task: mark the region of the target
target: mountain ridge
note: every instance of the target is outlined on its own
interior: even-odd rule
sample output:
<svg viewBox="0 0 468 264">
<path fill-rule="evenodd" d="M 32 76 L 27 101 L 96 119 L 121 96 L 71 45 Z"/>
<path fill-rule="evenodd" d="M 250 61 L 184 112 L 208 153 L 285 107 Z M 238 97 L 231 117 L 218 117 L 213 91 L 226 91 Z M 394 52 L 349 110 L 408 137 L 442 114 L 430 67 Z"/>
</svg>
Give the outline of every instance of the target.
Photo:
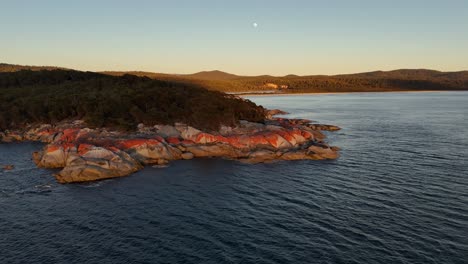
<svg viewBox="0 0 468 264">
<path fill-rule="evenodd" d="M 431 75 L 435 76 L 460 75 L 467 75 L 468 79 L 468 70 L 452 71 L 444 71 L 422 68 L 409 69 L 411 68 L 400 68 L 402 69 L 388 70 L 380 70 L 365 72 L 361 72 L 341 74 L 315 74 L 305 75 L 289 74 L 282 76 L 275 76 L 266 74 L 260 75 L 240 75 L 220 70 L 206 70 L 188 74 L 168 73 L 163 73 L 148 71 L 133 70 L 125 71 L 96 71 L 100 73 L 112 73 L 140 75 L 145 74 L 145 75 L 162 76 L 177 76 L 205 80 L 228 80 L 242 78 L 255 78 L 259 77 L 278 78 L 290 78 L 313 77 L 346 77 L 351 76 L 384 77 L 389 77 L 389 75 L 400 75 L 399 77 L 412 74 L 414 76 Z M 31 70 L 35 71 L 40 70 L 53 70 L 57 69 L 66 70 L 75 70 L 73 69 L 57 66 L 44 66 L 22 65 L 16 64 L 0 63 L 0 72 L 6 72 L 24 70 Z"/>
<path fill-rule="evenodd" d="M 336 92 L 372 92 L 395 91 L 415 91 L 432 90 L 436 91 L 459 90 L 468 90 L 468 71 L 445 72 L 426 69 L 400 69 L 389 71 L 375 71 L 352 74 L 299 76 L 291 74 L 280 77 L 267 75 L 253 76 L 241 76 L 217 70 L 200 72 L 192 74 L 171 74 L 141 71 L 105 71 L 97 73 L 115 76 L 133 75 L 158 80 L 167 81 L 183 85 L 197 85 L 206 89 L 230 93 L 313 93 Z M 0 71 L 8 72 L 26 70 L 38 71 L 43 70 L 56 70 L 62 68 L 49 66 L 27 66 L 4 64 L 0 64 Z"/>
</svg>

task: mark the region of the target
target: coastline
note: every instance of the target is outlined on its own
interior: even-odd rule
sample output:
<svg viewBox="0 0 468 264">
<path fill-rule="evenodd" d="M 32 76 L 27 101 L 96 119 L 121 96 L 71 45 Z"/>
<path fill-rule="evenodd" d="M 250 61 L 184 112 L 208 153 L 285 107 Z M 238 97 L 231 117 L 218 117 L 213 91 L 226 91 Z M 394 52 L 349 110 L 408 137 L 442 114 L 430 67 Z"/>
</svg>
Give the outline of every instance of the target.
<svg viewBox="0 0 468 264">
<path fill-rule="evenodd" d="M 327 95 L 350 94 L 366 94 L 389 93 L 432 93 L 455 92 L 468 92 L 467 90 L 420 90 L 416 91 L 414 90 L 410 90 L 408 91 L 366 91 L 360 92 L 362 91 L 356 92 L 321 92 L 299 93 L 255 93 L 235 94 L 235 95 L 240 97 L 259 96 L 257 97 L 266 96 L 292 96 L 315 95 Z"/>
<path fill-rule="evenodd" d="M 282 160 L 333 160 L 339 157 L 339 148 L 329 145 L 325 142 L 326 136 L 322 131 L 336 131 L 341 129 L 336 126 L 313 123 L 306 119 L 289 119 L 272 117 L 285 112 L 278 110 L 271 110 L 266 112 L 264 123 L 257 123 L 241 120 L 237 126 L 231 127 L 222 126 L 217 131 L 203 131 L 184 124 L 146 126 L 140 123 L 137 130 L 132 132 L 114 131 L 108 128 L 89 128 L 83 120 L 65 121 L 58 124 L 40 124 L 17 130 L 0 131 L 0 142 L 40 141 L 48 144 L 41 150 L 33 153 L 33 160 L 39 168 L 62 168 L 54 176 L 59 183 L 85 182 L 126 176 L 138 171 L 147 165 L 165 165 L 171 161 L 198 158 L 219 158 L 235 160 L 251 164 L 272 162 Z"/>
</svg>

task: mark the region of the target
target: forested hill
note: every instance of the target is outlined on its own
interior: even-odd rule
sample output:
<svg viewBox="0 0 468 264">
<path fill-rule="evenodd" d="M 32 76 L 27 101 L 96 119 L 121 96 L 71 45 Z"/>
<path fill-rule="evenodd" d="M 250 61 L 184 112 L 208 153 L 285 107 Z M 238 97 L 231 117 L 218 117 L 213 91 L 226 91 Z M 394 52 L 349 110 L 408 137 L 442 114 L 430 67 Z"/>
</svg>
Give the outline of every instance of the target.
<svg viewBox="0 0 468 264">
<path fill-rule="evenodd" d="M 425 70 L 399 70 L 388 72 L 376 72 L 346 75 L 326 76 L 314 76 L 258 77 L 248 77 L 229 81 L 236 84 L 234 89 L 227 86 L 227 91 L 233 91 L 237 92 L 261 90 L 276 90 L 279 92 L 296 93 L 319 92 L 370 92 L 393 91 L 450 90 L 468 90 L 468 72 L 441 72 Z M 285 88 L 272 88 L 276 86 Z"/>
<path fill-rule="evenodd" d="M 364 92 L 397 91 L 444 90 L 468 90 L 468 71 L 452 72 L 443 72 L 421 69 L 423 70 L 410 70 L 380 71 L 364 73 L 328 76 L 324 75 L 301 76 L 293 75 L 289 75 L 282 77 L 276 77 L 267 75 L 259 76 L 242 76 L 234 75 L 217 71 L 205 72 L 189 75 L 174 75 L 143 72 L 130 72 L 141 76 L 145 76 L 156 79 L 166 79 L 164 80 L 176 79 L 182 82 L 192 83 L 196 83 L 210 89 L 226 92 L 250 93 L 255 92 L 298 93 L 325 92 Z M 109 72 L 109 74 L 118 75 L 126 74 L 126 72 Z"/>
<path fill-rule="evenodd" d="M 135 129 L 137 124 L 142 123 L 149 125 L 160 124 L 172 124 L 176 122 L 181 122 L 203 129 L 217 129 L 221 124 L 230 125 L 236 124 L 240 120 L 246 120 L 260 122 L 264 120 L 264 109 L 247 100 L 243 100 L 220 92 L 208 90 L 201 86 L 194 83 L 187 83 L 174 80 L 156 80 L 146 77 L 138 77 L 133 75 L 113 76 L 98 73 L 67 70 L 44 70 L 38 71 L 22 70 L 13 72 L 0 72 L 0 130 L 21 127 L 29 123 L 52 123 L 68 119 L 85 119 L 91 126 L 102 127 L 116 127 L 124 129 Z"/>
<path fill-rule="evenodd" d="M 334 92 L 368 92 L 391 91 L 452 90 L 468 90 L 468 71 L 450 72 L 444 72 L 422 69 L 403 69 L 392 71 L 378 71 L 354 74 L 332 75 L 333 76 L 319 75 L 304 76 L 290 75 L 279 77 L 266 75 L 258 76 L 244 76 L 236 75 L 220 71 L 208 71 L 191 74 L 164 74 L 160 73 L 136 71 L 126 72 L 102 72 L 103 74 L 115 76 L 120 76 L 128 74 L 169 82 L 175 82 L 181 84 L 199 86 L 212 90 L 236 93 L 251 93 L 264 92 L 289 93 Z M 24 66 L 0 64 L 0 72 L 6 69 L 14 69 L 18 70 L 28 66 Z M 32 70 L 42 69 L 40 67 L 33 67 Z"/>
<path fill-rule="evenodd" d="M 65 68 L 58 67 L 52 66 L 36 66 L 18 65 L 8 64 L 4 63 L 0 63 L 0 72 L 14 72 L 22 70 L 28 70 L 35 71 L 46 70 L 65 69 Z"/>
<path fill-rule="evenodd" d="M 220 71 L 216 70 L 212 71 L 204 71 L 192 74 L 184 75 L 181 76 L 195 79 L 206 80 L 230 80 L 242 78 L 242 76 L 240 76 Z"/>
<path fill-rule="evenodd" d="M 433 70 L 421 69 L 399 69 L 401 70 L 385 71 L 376 71 L 363 73 L 351 74 L 347 74 L 337 75 L 334 77 L 339 77 L 362 78 L 381 79 L 385 78 L 398 79 L 429 80 L 468 80 L 468 71 L 446 72 L 437 71 Z"/>
</svg>

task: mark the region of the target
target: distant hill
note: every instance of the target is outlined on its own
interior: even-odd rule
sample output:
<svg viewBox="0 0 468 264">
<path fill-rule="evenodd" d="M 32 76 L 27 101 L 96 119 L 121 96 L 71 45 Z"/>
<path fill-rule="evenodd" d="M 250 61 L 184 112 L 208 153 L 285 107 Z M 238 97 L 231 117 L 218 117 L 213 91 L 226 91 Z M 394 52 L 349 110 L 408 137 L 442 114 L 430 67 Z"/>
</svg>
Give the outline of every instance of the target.
<svg viewBox="0 0 468 264">
<path fill-rule="evenodd" d="M 113 76 L 120 76 L 128 74 L 141 77 L 147 77 L 155 79 L 162 78 L 169 78 L 177 75 L 175 75 L 160 73 L 151 72 L 139 71 L 102 71 L 104 72 L 100 72 L 100 73 Z"/>
<path fill-rule="evenodd" d="M 231 80 L 240 78 L 240 76 L 228 73 L 221 71 L 215 70 L 213 71 L 204 71 L 192 74 L 185 75 L 181 75 L 181 76 L 191 78 L 203 80 Z"/>
<path fill-rule="evenodd" d="M 461 79 L 468 80 L 468 71 L 448 72 L 442 72 L 433 70 L 421 69 L 399 69 L 401 70 L 385 71 L 378 71 L 362 73 L 341 75 L 336 75 L 333 77 L 350 78 L 367 78 L 380 79 L 384 78 L 399 79 L 425 80 L 438 79 Z"/>
<path fill-rule="evenodd" d="M 47 70 L 64 69 L 66 68 L 51 66 L 35 66 L 17 65 L 2 63 L 0 63 L 0 72 L 14 72 L 22 70 L 29 70 L 34 71 Z"/>
<path fill-rule="evenodd" d="M 296 78 L 301 76 L 299 76 L 294 74 L 290 74 L 283 77 L 286 78 Z"/>
<path fill-rule="evenodd" d="M 448 90 L 468 90 L 468 71 L 445 72 L 423 69 L 400 69 L 391 71 L 378 71 L 352 74 L 330 75 L 320 75 L 300 76 L 291 74 L 281 77 L 267 75 L 255 76 L 242 76 L 220 71 L 205 71 L 192 74 L 168 74 L 138 71 L 115 71 L 101 72 L 107 75 L 122 76 L 127 74 L 185 85 L 195 85 L 213 90 L 231 93 L 303 93 L 332 92 L 370 92 L 393 91 L 410 91 L 433 90 L 441 91 Z M 31 70 L 48 69 L 55 69 L 59 67 L 42 67 L 1 64 L 0 71 L 8 71 L 32 68 Z"/>
<path fill-rule="evenodd" d="M 330 75 L 322 75 L 300 76 L 291 74 L 281 77 L 277 77 L 268 75 L 254 76 L 241 76 L 219 71 L 209 71 L 186 75 L 164 74 L 145 72 L 121 72 L 117 75 L 128 74 L 135 74 L 139 76 L 144 76 L 155 79 L 170 80 L 186 83 L 195 83 L 203 86 L 209 89 L 233 93 L 301 93 L 324 92 L 368 92 L 391 91 L 450 90 L 468 90 L 468 71 L 450 72 L 442 72 L 433 70 L 419 69 L 400 69 L 391 71 L 378 71 L 352 74 Z"/>
</svg>

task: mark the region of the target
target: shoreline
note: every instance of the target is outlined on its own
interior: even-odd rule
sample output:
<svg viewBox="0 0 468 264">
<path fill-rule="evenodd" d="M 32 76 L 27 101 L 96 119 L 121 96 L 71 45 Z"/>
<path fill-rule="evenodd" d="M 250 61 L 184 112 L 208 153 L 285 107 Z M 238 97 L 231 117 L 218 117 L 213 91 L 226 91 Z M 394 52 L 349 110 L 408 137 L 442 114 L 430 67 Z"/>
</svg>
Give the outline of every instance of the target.
<svg viewBox="0 0 468 264">
<path fill-rule="evenodd" d="M 468 92 L 468 90 L 423 90 L 415 91 L 411 90 L 409 91 L 365 91 L 361 92 L 355 91 L 357 92 L 321 92 L 299 93 L 263 93 L 265 94 L 260 93 L 256 93 L 234 94 L 236 96 L 243 97 L 254 96 L 258 97 L 265 96 L 292 96 L 315 95 L 326 95 L 349 94 L 366 94 L 389 93 L 431 93 L 454 92 Z"/>
<path fill-rule="evenodd" d="M 272 162 L 282 160 L 332 160 L 338 158 L 340 149 L 325 142 L 326 136 L 322 131 L 336 131 L 341 129 L 336 126 L 313 123 L 306 119 L 291 119 L 272 117 L 283 112 L 279 110 L 268 110 L 263 124 L 241 120 L 235 127 L 222 126 L 217 131 L 203 131 L 182 123 L 171 125 L 161 125 L 147 126 L 139 124 L 136 131 L 116 131 L 106 128 L 89 128 L 83 120 L 66 121 L 56 124 L 41 124 L 25 127 L 24 129 L 0 131 L 0 143 L 31 141 L 47 143 L 41 150 L 33 153 L 33 161 L 39 168 L 59 168 L 62 170 L 54 175 L 59 183 L 85 182 L 126 176 L 138 171 L 149 165 L 165 165 L 174 160 L 187 160 L 195 158 L 223 158 L 252 164 Z M 6 169 L 13 168 L 8 165 Z"/>
</svg>

